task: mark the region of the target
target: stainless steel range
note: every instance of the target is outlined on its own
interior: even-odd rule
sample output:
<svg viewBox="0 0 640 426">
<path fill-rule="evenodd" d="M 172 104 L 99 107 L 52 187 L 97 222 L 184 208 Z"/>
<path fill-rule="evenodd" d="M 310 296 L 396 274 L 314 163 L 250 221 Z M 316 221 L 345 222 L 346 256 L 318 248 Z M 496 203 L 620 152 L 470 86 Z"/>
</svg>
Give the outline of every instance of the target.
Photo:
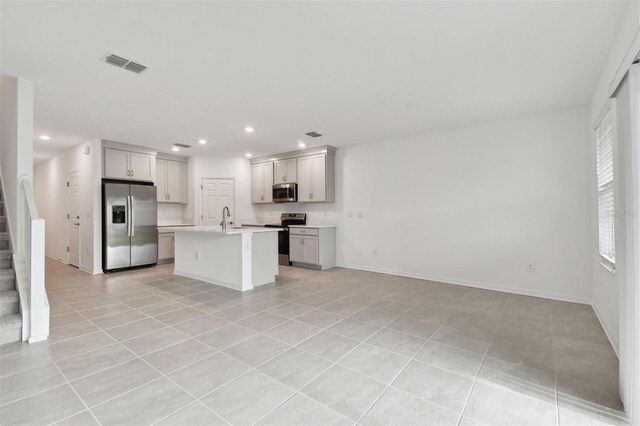
<svg viewBox="0 0 640 426">
<path fill-rule="evenodd" d="M 289 258 L 289 225 L 306 225 L 306 213 L 281 213 L 281 223 L 277 224 L 268 224 L 264 227 L 281 228 L 285 230 L 278 232 L 278 242 L 279 264 L 282 265 L 291 265 Z"/>
</svg>

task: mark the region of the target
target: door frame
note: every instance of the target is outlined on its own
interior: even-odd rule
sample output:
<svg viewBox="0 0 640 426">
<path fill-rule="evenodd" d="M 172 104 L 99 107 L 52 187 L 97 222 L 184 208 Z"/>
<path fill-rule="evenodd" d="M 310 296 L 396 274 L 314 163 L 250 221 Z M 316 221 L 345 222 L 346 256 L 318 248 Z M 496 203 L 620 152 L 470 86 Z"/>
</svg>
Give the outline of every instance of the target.
<svg viewBox="0 0 640 426">
<path fill-rule="evenodd" d="M 194 197 L 198 200 L 195 207 L 197 219 L 196 222 L 200 227 L 202 225 L 204 212 L 203 211 L 203 206 L 204 186 L 203 181 L 206 179 L 233 180 L 233 204 L 232 208 L 233 210 L 232 214 L 235 219 L 236 217 L 236 184 L 237 182 L 235 177 L 213 176 L 199 176 L 199 183 L 200 187 L 199 190 L 200 194 L 199 197 Z"/>
<path fill-rule="evenodd" d="M 71 248 L 71 243 L 69 229 L 69 223 L 71 219 L 69 211 L 70 201 L 69 194 L 70 196 L 69 188 L 70 188 L 69 184 L 70 180 L 69 179 L 70 175 L 77 172 L 78 176 L 78 215 L 80 216 L 78 220 L 80 221 L 82 215 L 80 213 L 80 187 L 79 183 L 80 179 L 80 168 L 72 168 L 67 173 L 67 177 L 66 181 L 67 185 L 66 189 L 67 201 L 67 224 L 66 229 L 67 243 L 67 247 Z M 82 264 L 82 247 L 81 238 L 82 234 L 80 225 L 78 225 L 78 264 L 77 268 L 80 269 L 80 265 Z M 70 266 L 70 249 L 66 251 L 66 264 Z"/>
<path fill-rule="evenodd" d="M 630 97 L 630 120 L 629 139 L 624 141 L 630 145 L 624 148 L 631 158 L 624 162 L 623 172 L 617 174 L 616 178 L 626 186 L 623 195 L 623 211 L 619 211 L 617 215 L 626 219 L 622 221 L 625 237 L 625 250 L 621 255 L 620 269 L 616 271 L 616 280 L 618 287 L 619 313 L 619 375 L 619 392 L 624 404 L 625 414 L 631 424 L 640 424 L 640 326 L 640 257 L 640 160 L 640 125 L 632 119 L 640 112 L 640 99 L 633 99 L 634 89 L 640 93 L 640 64 L 631 64 L 624 75 L 628 78 Z M 616 146 L 621 142 L 616 136 Z"/>
<path fill-rule="evenodd" d="M 631 125 L 629 143 L 629 151 L 631 155 L 630 166 L 626 178 L 630 180 L 628 193 L 631 198 L 628 227 L 630 232 L 627 257 L 629 264 L 627 268 L 626 283 L 619 283 L 627 287 L 626 314 L 627 335 L 620 337 L 627 340 L 628 356 L 627 364 L 629 368 L 630 376 L 627 391 L 629 396 L 625 409 L 631 424 L 640 424 L 640 286 L 640 160 L 640 124 L 632 118 L 638 116 L 640 105 L 640 63 L 636 62 L 628 68 L 630 89 L 632 93 L 630 105 Z M 634 87 L 638 97 L 633 99 Z"/>
</svg>

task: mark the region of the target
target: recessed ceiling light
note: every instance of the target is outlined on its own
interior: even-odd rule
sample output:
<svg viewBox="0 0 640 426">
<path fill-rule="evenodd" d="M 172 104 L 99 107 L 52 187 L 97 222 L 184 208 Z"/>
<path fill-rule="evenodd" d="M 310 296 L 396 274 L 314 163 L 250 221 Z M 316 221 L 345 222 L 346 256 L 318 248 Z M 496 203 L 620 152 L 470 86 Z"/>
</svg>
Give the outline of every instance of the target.
<svg viewBox="0 0 640 426">
<path fill-rule="evenodd" d="M 199 144 L 204 145 L 208 142 L 204 139 L 200 139 L 198 140 Z"/>
<path fill-rule="evenodd" d="M 247 126 L 244 128 L 245 132 L 249 133 L 253 133 L 254 132 L 254 128 L 250 126 Z"/>
<path fill-rule="evenodd" d="M 304 148 L 306 147 L 306 143 L 301 141 L 299 141 L 298 145 L 300 148 Z"/>
<path fill-rule="evenodd" d="M 250 158 L 251 156 L 252 158 L 252 154 L 250 153 L 246 153 L 246 155 L 245 153 L 246 157 Z"/>
<path fill-rule="evenodd" d="M 172 146 L 172 151 L 176 152 L 180 151 L 180 148 L 176 146 L 174 146 L 173 148 Z"/>
<path fill-rule="evenodd" d="M 40 136 L 40 139 L 43 140 L 48 140 L 52 139 L 49 137 L 51 136 L 45 135 L 44 134 Z"/>
</svg>

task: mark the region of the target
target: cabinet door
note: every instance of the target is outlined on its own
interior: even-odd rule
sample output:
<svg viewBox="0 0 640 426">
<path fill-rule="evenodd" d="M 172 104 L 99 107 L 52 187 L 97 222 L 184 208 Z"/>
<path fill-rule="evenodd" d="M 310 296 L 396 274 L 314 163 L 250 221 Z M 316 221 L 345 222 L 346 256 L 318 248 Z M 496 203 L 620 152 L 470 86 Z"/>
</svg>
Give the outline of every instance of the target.
<svg viewBox="0 0 640 426">
<path fill-rule="evenodd" d="M 180 203 L 183 201 L 182 188 L 183 187 L 182 180 L 182 169 L 183 165 L 181 162 L 168 160 L 166 162 L 166 178 L 167 202 Z"/>
<path fill-rule="evenodd" d="M 295 159 L 289 159 L 291 160 L 286 160 L 286 178 L 287 182 L 297 182 L 297 160 Z"/>
<path fill-rule="evenodd" d="M 282 160 L 274 162 L 274 183 L 278 184 L 281 183 L 295 183 L 297 180 L 297 159 L 290 159 L 288 160 Z"/>
<path fill-rule="evenodd" d="M 263 202 L 268 203 L 272 203 L 272 189 L 274 177 L 274 162 L 269 162 L 267 163 L 263 163 L 264 173 L 264 198 Z"/>
<path fill-rule="evenodd" d="M 302 238 L 303 244 L 302 243 L 304 255 L 303 253 L 304 263 L 319 265 L 319 249 L 318 244 L 319 240 L 318 237 L 307 236 Z"/>
<path fill-rule="evenodd" d="M 130 155 L 130 162 L 131 178 L 137 180 L 141 180 L 152 181 L 154 176 L 155 156 L 146 154 L 131 152 Z"/>
<path fill-rule="evenodd" d="M 291 262 L 298 262 L 305 263 L 304 252 L 304 237 L 290 235 L 290 245 L 289 256 Z"/>
<path fill-rule="evenodd" d="M 108 178 L 123 179 L 130 179 L 129 172 L 129 153 L 125 151 L 104 148 L 104 177 Z"/>
<path fill-rule="evenodd" d="M 324 154 L 311 157 L 312 170 L 311 177 L 312 181 L 311 188 L 311 201 L 326 201 L 326 159 Z"/>
<path fill-rule="evenodd" d="M 157 187 L 157 198 L 158 202 L 168 202 L 167 191 L 167 177 L 166 173 L 167 161 L 162 159 L 156 159 L 156 178 L 155 183 Z"/>
<path fill-rule="evenodd" d="M 264 202 L 264 190 L 265 186 L 264 179 L 264 169 L 263 164 L 256 164 L 252 166 L 252 183 L 251 187 L 252 195 L 252 203 L 260 203 Z"/>
<path fill-rule="evenodd" d="M 298 202 L 306 202 L 311 201 L 312 191 L 311 157 L 301 157 L 297 159 L 297 172 L 298 194 Z"/>
<path fill-rule="evenodd" d="M 274 162 L 274 183 L 277 184 L 282 183 L 286 183 L 287 181 L 287 166 L 286 161 L 282 160 L 283 161 L 278 161 Z"/>
<path fill-rule="evenodd" d="M 162 234 L 158 234 L 158 259 L 163 260 L 170 259 L 174 257 L 174 243 L 173 241 L 174 237 L 174 233 L 166 233 Z"/>
</svg>

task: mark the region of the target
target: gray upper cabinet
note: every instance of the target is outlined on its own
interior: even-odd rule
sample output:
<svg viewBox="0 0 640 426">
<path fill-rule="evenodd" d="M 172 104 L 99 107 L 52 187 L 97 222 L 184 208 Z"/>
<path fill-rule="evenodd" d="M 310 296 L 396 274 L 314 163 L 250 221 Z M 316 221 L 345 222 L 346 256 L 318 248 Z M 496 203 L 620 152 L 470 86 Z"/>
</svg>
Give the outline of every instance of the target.
<svg viewBox="0 0 640 426">
<path fill-rule="evenodd" d="M 335 156 L 336 148 L 329 146 L 323 146 L 316 148 L 291 152 L 251 160 L 252 168 L 252 200 L 254 204 L 272 202 L 272 193 L 271 188 L 273 184 L 288 183 L 297 183 L 298 195 L 298 202 L 335 202 Z"/>
<path fill-rule="evenodd" d="M 316 155 L 298 158 L 297 162 L 299 174 L 298 183 L 298 202 L 331 202 L 334 200 L 327 198 L 327 163 L 326 153 Z"/>
<path fill-rule="evenodd" d="M 256 204 L 265 203 L 272 203 L 272 189 L 274 178 L 274 162 L 262 162 L 264 163 L 252 164 L 252 203 Z"/>
<path fill-rule="evenodd" d="M 297 163 L 296 159 L 288 159 L 286 160 L 280 160 L 274 162 L 274 184 L 289 183 L 293 183 L 297 182 Z"/>
<path fill-rule="evenodd" d="M 104 171 L 103 176 L 106 178 L 145 181 L 153 181 L 155 177 L 155 155 L 146 153 L 134 152 L 118 149 L 108 148 L 104 148 Z"/>
<path fill-rule="evenodd" d="M 184 161 L 180 161 L 163 158 L 156 158 L 156 175 L 157 197 L 158 203 L 187 203 L 186 178 L 186 170 L 188 166 Z"/>
</svg>

